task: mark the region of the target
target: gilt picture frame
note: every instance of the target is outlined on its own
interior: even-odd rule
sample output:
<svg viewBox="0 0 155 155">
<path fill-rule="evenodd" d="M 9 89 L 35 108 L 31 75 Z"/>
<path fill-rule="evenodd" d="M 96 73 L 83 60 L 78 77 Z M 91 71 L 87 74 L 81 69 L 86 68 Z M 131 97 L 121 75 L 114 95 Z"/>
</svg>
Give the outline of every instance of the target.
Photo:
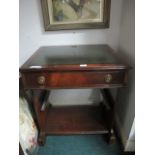
<svg viewBox="0 0 155 155">
<path fill-rule="evenodd" d="M 110 15 L 110 5 L 111 1 L 109 0 L 41 0 L 42 9 L 44 22 L 45 31 L 61 30 L 82 29 L 88 29 L 103 28 L 107 28 L 109 27 Z"/>
</svg>

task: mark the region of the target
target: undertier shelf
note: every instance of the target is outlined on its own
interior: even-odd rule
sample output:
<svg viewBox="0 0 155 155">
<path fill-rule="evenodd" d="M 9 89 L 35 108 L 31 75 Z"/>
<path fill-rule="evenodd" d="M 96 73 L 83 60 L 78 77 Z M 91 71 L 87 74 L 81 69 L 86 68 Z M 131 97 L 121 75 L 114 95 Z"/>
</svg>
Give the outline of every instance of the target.
<svg viewBox="0 0 155 155">
<path fill-rule="evenodd" d="M 49 135 L 54 134 L 58 135 L 69 134 L 106 134 L 109 132 L 108 131 L 106 123 L 103 118 L 105 117 L 103 109 L 99 106 L 68 106 L 66 107 L 52 107 L 49 109 L 46 121 L 46 134 Z"/>
</svg>

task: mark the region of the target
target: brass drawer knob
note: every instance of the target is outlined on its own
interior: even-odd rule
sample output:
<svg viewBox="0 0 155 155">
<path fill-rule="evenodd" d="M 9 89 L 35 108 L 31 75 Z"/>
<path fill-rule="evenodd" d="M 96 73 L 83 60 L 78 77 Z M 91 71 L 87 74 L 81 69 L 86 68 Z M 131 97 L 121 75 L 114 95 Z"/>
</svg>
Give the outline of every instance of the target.
<svg viewBox="0 0 155 155">
<path fill-rule="evenodd" d="M 44 84 L 45 82 L 45 77 L 43 76 L 39 76 L 37 80 L 39 84 Z"/>
<path fill-rule="evenodd" d="M 105 74 L 105 81 L 106 83 L 110 83 L 112 80 L 112 75 L 111 74 L 107 74 L 106 76 Z"/>
</svg>

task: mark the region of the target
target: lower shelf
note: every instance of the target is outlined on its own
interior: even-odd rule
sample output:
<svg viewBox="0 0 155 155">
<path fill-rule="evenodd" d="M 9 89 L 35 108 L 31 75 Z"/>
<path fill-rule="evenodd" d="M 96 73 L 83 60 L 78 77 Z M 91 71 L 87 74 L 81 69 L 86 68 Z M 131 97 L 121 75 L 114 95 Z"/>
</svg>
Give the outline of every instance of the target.
<svg viewBox="0 0 155 155">
<path fill-rule="evenodd" d="M 106 124 L 104 120 L 103 109 L 98 106 L 71 106 L 67 107 L 54 107 L 50 108 L 47 116 L 46 127 L 45 131 L 46 135 L 59 134 L 57 135 L 66 134 L 107 134 L 108 132 L 108 128 L 107 130 Z"/>
</svg>

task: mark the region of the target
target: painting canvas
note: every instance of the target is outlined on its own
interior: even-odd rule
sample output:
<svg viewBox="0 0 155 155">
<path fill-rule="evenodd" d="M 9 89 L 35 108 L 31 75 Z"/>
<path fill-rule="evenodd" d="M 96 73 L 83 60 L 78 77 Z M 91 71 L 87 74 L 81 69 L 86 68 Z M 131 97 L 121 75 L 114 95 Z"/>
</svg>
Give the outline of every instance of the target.
<svg viewBox="0 0 155 155">
<path fill-rule="evenodd" d="M 110 5 L 109 0 L 42 0 L 43 12 L 44 16 L 45 28 L 50 28 L 48 29 L 55 28 L 65 29 L 83 28 L 88 28 L 94 26 L 98 24 L 101 26 L 104 26 L 108 23 L 106 23 L 108 20 L 107 16 L 108 16 L 109 3 Z"/>
</svg>

